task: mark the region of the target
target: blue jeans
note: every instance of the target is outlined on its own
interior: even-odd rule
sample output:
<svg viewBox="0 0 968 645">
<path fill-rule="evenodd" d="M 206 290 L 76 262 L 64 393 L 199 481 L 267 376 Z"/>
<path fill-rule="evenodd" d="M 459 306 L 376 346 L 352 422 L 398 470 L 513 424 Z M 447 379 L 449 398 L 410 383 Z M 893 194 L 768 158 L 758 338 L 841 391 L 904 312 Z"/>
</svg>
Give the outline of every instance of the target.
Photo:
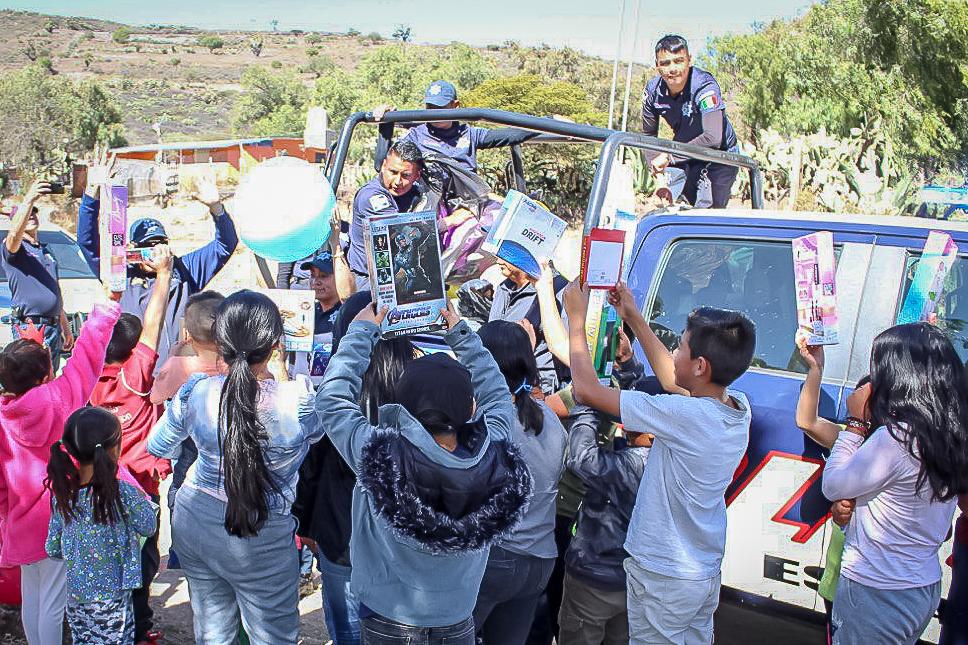
<svg viewBox="0 0 968 645">
<path fill-rule="evenodd" d="M 255 537 L 241 538 L 230 535 L 224 527 L 226 503 L 189 486 L 182 486 L 176 497 L 176 512 L 173 516 L 172 539 L 188 581 L 196 644 L 201 645 L 227 645 L 237 642 L 240 618 L 251 645 L 296 645 L 299 631 L 298 595 L 299 583 L 299 560 L 295 542 L 296 520 L 291 516 L 271 515 Z"/>
<path fill-rule="evenodd" d="M 866 645 L 870 643 L 885 643 L 913 645 L 924 631 L 940 601 L 941 583 L 906 589 L 887 590 L 877 589 L 851 580 L 841 575 L 838 583 L 831 622 L 832 630 L 832 641 L 834 645 Z"/>
<path fill-rule="evenodd" d="M 400 645 L 404 643 L 408 645 L 475 645 L 475 634 L 473 617 L 469 617 L 460 623 L 443 627 L 418 627 L 405 625 L 379 615 L 373 614 L 362 619 L 362 645 Z"/>
<path fill-rule="evenodd" d="M 531 628 L 539 598 L 546 587 L 555 564 L 555 558 L 540 558 L 516 553 L 492 545 L 489 555 L 473 616 L 477 630 L 485 645 L 524 645 Z"/>
<path fill-rule="evenodd" d="M 343 566 L 330 561 L 321 553 L 317 553 L 317 561 L 322 580 L 322 596 L 327 630 L 335 645 L 359 645 L 361 636 L 360 630 L 359 605 L 350 589 L 351 567 Z"/>
<path fill-rule="evenodd" d="M 44 325 L 44 343 L 49 349 L 54 374 L 58 372 L 61 357 L 62 339 L 61 331 L 59 325 Z M 21 330 L 29 327 L 25 324 L 13 322 L 11 326 L 13 340 L 19 339 Z"/>
</svg>

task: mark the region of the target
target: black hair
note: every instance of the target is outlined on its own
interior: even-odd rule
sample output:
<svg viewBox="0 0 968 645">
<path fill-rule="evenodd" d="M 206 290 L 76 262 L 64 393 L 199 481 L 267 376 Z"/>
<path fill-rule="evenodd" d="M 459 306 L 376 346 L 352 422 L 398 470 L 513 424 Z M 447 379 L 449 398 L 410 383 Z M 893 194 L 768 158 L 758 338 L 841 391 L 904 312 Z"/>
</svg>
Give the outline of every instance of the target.
<svg viewBox="0 0 968 645">
<path fill-rule="evenodd" d="M 225 299 L 223 295 L 215 291 L 208 290 L 192 295 L 188 300 L 184 314 L 184 327 L 193 340 L 201 343 L 210 344 L 214 342 L 214 322 L 217 309 Z"/>
<path fill-rule="evenodd" d="M 12 341 L 0 351 L 0 384 L 3 388 L 4 392 L 18 396 L 41 384 L 51 372 L 52 366 L 50 354 L 47 348 L 33 340 L 24 338 Z"/>
<path fill-rule="evenodd" d="M 377 423 L 379 405 L 398 402 L 396 386 L 407 364 L 416 358 L 416 348 L 408 338 L 381 339 L 377 342 L 372 351 L 369 364 L 363 376 L 360 402 L 361 408 L 372 423 Z"/>
<path fill-rule="evenodd" d="M 228 374 L 222 387 L 219 405 L 219 434 L 220 462 L 227 502 L 224 526 L 230 534 L 240 537 L 255 536 L 268 516 L 268 491 L 281 492 L 267 464 L 263 446 L 269 438 L 256 410 L 261 386 L 250 366 L 265 362 L 283 337 L 283 322 L 278 308 L 267 296 L 248 290 L 242 290 L 224 299 L 216 314 L 214 332 L 219 353 L 228 367 Z"/>
<path fill-rule="evenodd" d="M 687 317 L 686 330 L 689 334 L 688 344 L 692 359 L 704 358 L 710 365 L 712 383 L 725 387 L 731 384 L 749 368 L 754 354 L 756 342 L 756 332 L 754 323 L 741 312 L 704 306 L 696 308 Z"/>
<path fill-rule="evenodd" d="M 117 461 L 108 453 L 121 442 L 121 425 L 117 417 L 104 408 L 88 406 L 78 409 L 69 416 L 65 424 L 63 438 L 51 446 L 45 486 L 51 493 L 56 507 L 68 524 L 75 518 L 80 486 L 80 472 L 77 464 L 94 466 L 89 485 L 94 523 L 113 524 L 125 516 L 117 476 Z"/>
<path fill-rule="evenodd" d="M 884 426 L 896 440 L 904 444 L 909 454 L 921 464 L 916 484 L 919 492 L 926 481 L 931 486 L 931 500 L 946 501 L 968 491 L 968 380 L 965 369 L 949 339 L 936 326 L 922 322 L 894 326 L 878 335 L 874 340 L 871 353 L 871 394 L 867 404 L 873 427 Z"/>
<path fill-rule="evenodd" d="M 525 429 L 533 432 L 537 437 L 543 429 L 544 414 L 531 395 L 532 388 L 540 384 L 536 362 L 527 332 L 518 324 L 514 322 L 496 320 L 485 324 L 477 331 L 483 345 L 492 355 L 505 379 L 509 389 L 514 396 L 518 417 Z"/>
<path fill-rule="evenodd" d="M 136 315 L 129 313 L 122 313 L 114 326 L 111 338 L 106 348 L 105 362 L 109 364 L 122 363 L 130 357 L 140 338 L 143 328 L 142 322 Z"/>
<path fill-rule="evenodd" d="M 407 363 L 415 359 L 417 354 L 416 348 L 408 338 L 401 337 L 390 339 L 381 339 L 376 343 L 370 356 L 369 366 L 363 375 L 360 402 L 361 409 L 374 425 L 378 419 L 378 409 L 380 405 L 398 402 L 396 394 L 396 385 L 400 378 Z M 353 294 L 341 306 L 333 325 L 332 336 L 332 353 L 335 355 L 350 323 L 363 308 L 371 304 L 371 295 L 369 291 L 361 291 Z"/>
<path fill-rule="evenodd" d="M 404 161 L 412 163 L 422 169 L 424 166 L 424 160 L 423 155 L 419 147 L 411 140 L 402 138 L 395 141 L 388 150 L 388 154 L 395 154 Z"/>
<path fill-rule="evenodd" d="M 666 34 L 656 43 L 655 50 L 656 57 L 660 51 L 665 51 L 674 54 L 684 50 L 688 53 L 688 43 L 682 36 L 674 34 Z"/>
</svg>

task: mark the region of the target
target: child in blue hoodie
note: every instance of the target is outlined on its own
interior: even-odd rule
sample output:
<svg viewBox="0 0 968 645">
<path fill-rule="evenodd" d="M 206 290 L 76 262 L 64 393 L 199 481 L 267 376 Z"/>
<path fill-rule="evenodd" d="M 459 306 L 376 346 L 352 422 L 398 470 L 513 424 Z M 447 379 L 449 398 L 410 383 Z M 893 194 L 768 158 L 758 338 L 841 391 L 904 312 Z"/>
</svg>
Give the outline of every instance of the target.
<svg viewBox="0 0 968 645">
<path fill-rule="evenodd" d="M 354 320 L 329 365 L 316 399 L 317 413 L 327 419 L 327 435 L 359 479 L 352 496 L 351 589 L 359 601 L 363 642 L 381 644 L 409 637 L 425 643 L 474 644 L 475 632 L 472 614 L 487 561 L 489 546 L 517 525 L 531 496 L 532 482 L 528 468 L 510 441 L 517 414 L 504 378 L 477 335 L 453 311 L 441 312 L 450 328 L 445 337 L 460 362 L 440 353 L 410 361 L 397 384 L 399 403 L 380 406 L 378 426 L 371 425 L 359 410 L 360 385 L 374 345 L 380 338 L 379 326 L 386 313 L 366 306 Z"/>
</svg>

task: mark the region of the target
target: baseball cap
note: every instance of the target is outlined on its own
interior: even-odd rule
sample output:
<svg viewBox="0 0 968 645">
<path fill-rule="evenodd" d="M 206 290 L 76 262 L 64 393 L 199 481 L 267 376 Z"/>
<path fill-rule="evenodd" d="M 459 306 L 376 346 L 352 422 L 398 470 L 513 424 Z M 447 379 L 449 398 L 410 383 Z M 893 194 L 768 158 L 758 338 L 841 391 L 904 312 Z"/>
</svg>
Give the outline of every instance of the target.
<svg viewBox="0 0 968 645">
<path fill-rule="evenodd" d="M 448 105 L 453 101 L 457 99 L 457 91 L 453 84 L 447 81 L 439 80 L 431 83 L 425 92 L 424 101 L 427 104 L 439 107 L 444 107 Z"/>
<path fill-rule="evenodd" d="M 152 218 L 143 218 L 134 222 L 131 226 L 129 233 L 129 240 L 136 246 L 141 246 L 152 240 L 168 240 L 168 236 L 161 222 Z"/>
<path fill-rule="evenodd" d="M 304 262 L 300 265 L 300 269 L 309 271 L 312 266 L 323 272 L 333 274 L 334 270 L 332 255 L 329 251 L 325 252 L 321 253 L 312 259 Z"/>
</svg>

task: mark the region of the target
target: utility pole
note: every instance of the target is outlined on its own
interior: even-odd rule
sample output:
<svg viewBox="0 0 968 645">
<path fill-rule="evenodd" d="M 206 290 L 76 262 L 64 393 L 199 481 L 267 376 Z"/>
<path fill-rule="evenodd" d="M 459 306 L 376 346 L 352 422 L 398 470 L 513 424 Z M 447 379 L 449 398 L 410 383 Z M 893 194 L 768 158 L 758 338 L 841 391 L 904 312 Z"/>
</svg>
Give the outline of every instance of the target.
<svg viewBox="0 0 968 645">
<path fill-rule="evenodd" d="M 609 101 L 608 116 L 608 128 L 612 130 L 614 119 L 615 94 L 617 83 L 617 79 L 621 49 L 622 37 L 624 29 L 624 18 L 625 14 L 626 0 L 621 0 L 621 5 L 618 23 L 618 33 L 616 51 L 613 66 Z"/>
<path fill-rule="evenodd" d="M 633 13 L 634 29 L 634 34 L 629 54 L 625 85 L 625 91 L 623 107 L 622 131 L 626 131 L 627 127 L 628 106 L 631 88 L 632 70 L 634 62 L 634 53 L 637 42 L 639 27 L 639 9 L 641 4 L 641 0 L 635 0 L 635 4 Z"/>
</svg>

